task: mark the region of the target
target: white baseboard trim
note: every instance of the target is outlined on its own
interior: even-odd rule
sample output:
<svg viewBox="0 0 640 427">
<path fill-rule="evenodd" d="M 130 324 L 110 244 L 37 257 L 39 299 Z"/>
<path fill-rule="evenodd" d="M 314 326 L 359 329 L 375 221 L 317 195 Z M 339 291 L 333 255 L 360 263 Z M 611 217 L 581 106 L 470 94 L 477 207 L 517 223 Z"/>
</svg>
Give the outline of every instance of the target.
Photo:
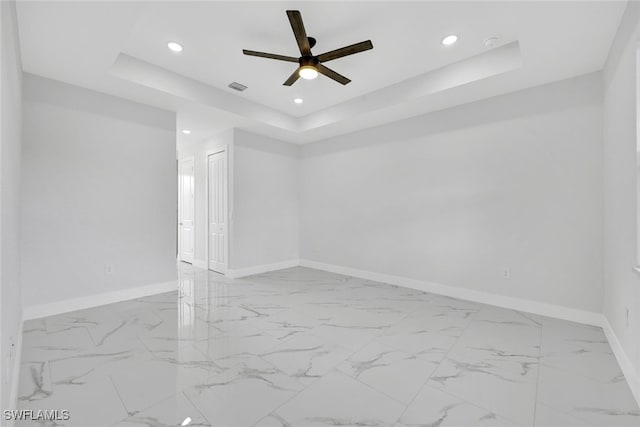
<svg viewBox="0 0 640 427">
<path fill-rule="evenodd" d="M 530 300 L 473 290 L 466 288 L 451 286 L 404 277 L 378 273 L 303 259 L 299 261 L 301 266 L 323 270 L 336 273 L 394 285 L 456 298 L 541 315 L 596 326 L 602 326 L 602 314 Z"/>
<path fill-rule="evenodd" d="M 207 269 L 207 262 L 203 260 L 194 259 L 193 263 L 191 264 L 195 267 L 206 269 Z"/>
<path fill-rule="evenodd" d="M 634 366 L 623 348 L 607 318 L 603 314 L 602 319 L 602 327 L 607 339 L 618 362 L 621 368 L 634 397 L 640 407 L 640 374 L 635 370 Z"/>
<path fill-rule="evenodd" d="M 397 276 L 389 275 L 302 259 L 299 264 L 302 266 L 394 285 L 481 303 L 535 314 L 590 325 L 597 326 L 602 328 L 635 399 L 640 407 L 640 374 L 635 369 L 613 330 L 608 320 L 603 314 L 556 305 L 518 298 L 461 288 Z"/>
<path fill-rule="evenodd" d="M 12 380 L 9 398 L 9 410 L 16 410 L 17 406 L 20 380 L 21 360 L 21 355 L 23 343 L 23 336 L 24 322 L 20 320 L 17 336 L 13 367 Z M 9 420 L 7 427 L 15 427 L 15 420 Z"/>
<path fill-rule="evenodd" d="M 226 277 L 233 278 L 239 278 L 262 273 L 278 270 L 295 267 L 300 265 L 300 260 L 293 259 L 270 264 L 261 265 L 238 269 L 228 269 L 225 274 Z"/>
<path fill-rule="evenodd" d="M 128 300 L 156 294 L 174 291 L 178 288 L 177 281 L 164 282 L 132 288 L 119 290 L 81 297 L 49 303 L 30 306 L 25 307 L 23 316 L 24 320 L 29 320 L 99 306 Z"/>
</svg>

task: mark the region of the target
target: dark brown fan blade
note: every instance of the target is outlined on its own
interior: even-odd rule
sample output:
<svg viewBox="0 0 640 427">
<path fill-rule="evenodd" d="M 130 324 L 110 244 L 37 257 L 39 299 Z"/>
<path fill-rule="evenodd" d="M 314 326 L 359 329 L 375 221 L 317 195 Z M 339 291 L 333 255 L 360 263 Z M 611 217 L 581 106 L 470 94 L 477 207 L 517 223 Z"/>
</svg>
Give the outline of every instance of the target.
<svg viewBox="0 0 640 427">
<path fill-rule="evenodd" d="M 297 68 L 294 72 L 283 84 L 283 85 L 288 86 L 290 86 L 298 80 L 299 76 L 299 68 Z"/>
<path fill-rule="evenodd" d="M 304 56 L 310 56 L 311 52 L 309 43 L 304 26 L 300 12 L 296 10 L 289 10 L 285 13 L 287 13 L 292 29 L 301 53 Z"/>
<path fill-rule="evenodd" d="M 318 72 L 342 84 L 343 85 L 345 85 L 351 82 L 351 80 L 340 74 L 325 66 L 321 64 L 316 65 Z"/>
<path fill-rule="evenodd" d="M 266 58 L 290 62 L 298 62 L 298 58 L 287 56 L 275 54 L 266 53 L 243 49 L 243 53 L 246 55 Z"/>
<path fill-rule="evenodd" d="M 373 48 L 372 42 L 369 40 L 362 42 L 327 52 L 317 56 L 318 62 L 325 62 L 364 51 L 369 50 Z"/>
</svg>

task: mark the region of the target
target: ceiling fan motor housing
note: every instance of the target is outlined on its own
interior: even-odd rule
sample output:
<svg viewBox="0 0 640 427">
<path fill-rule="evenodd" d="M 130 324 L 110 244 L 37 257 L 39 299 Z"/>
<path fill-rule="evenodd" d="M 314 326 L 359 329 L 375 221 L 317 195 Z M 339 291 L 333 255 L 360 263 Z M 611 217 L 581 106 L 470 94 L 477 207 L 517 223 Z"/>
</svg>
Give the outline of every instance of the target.
<svg viewBox="0 0 640 427">
<path fill-rule="evenodd" d="M 301 67 L 304 66 L 311 66 L 316 67 L 319 63 L 319 59 L 318 61 L 317 57 L 311 56 L 303 56 L 299 58 L 299 63 Z"/>
</svg>

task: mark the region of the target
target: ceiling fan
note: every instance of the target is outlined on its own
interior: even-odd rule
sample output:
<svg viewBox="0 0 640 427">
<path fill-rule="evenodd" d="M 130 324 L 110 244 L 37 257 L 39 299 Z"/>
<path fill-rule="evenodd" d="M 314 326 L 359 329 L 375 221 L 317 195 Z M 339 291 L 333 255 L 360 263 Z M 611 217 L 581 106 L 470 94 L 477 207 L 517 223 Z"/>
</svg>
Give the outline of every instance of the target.
<svg viewBox="0 0 640 427">
<path fill-rule="evenodd" d="M 254 56 L 290 62 L 296 62 L 300 65 L 294 72 L 282 85 L 290 86 L 297 81 L 299 77 L 306 79 L 313 79 L 317 77 L 319 73 L 324 75 L 344 85 L 348 84 L 351 80 L 327 67 L 323 63 L 339 58 L 372 49 L 373 47 L 372 42 L 369 40 L 354 44 L 314 56 L 310 50 L 316 45 L 316 40 L 312 37 L 307 37 L 300 11 L 294 10 L 287 10 L 287 14 L 301 54 L 299 58 L 275 54 L 266 53 L 243 49 L 244 55 Z"/>
</svg>

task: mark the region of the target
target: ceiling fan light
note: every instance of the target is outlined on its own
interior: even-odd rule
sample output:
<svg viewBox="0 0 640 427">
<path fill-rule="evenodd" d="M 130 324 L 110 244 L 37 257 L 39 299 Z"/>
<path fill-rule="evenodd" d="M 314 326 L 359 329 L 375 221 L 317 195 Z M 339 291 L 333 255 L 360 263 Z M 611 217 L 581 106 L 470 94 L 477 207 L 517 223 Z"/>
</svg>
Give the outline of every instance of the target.
<svg viewBox="0 0 640 427">
<path fill-rule="evenodd" d="M 305 65 L 300 68 L 299 73 L 300 77 L 301 77 L 308 80 L 317 78 L 318 74 L 318 71 L 316 67 L 309 65 Z"/>
</svg>

